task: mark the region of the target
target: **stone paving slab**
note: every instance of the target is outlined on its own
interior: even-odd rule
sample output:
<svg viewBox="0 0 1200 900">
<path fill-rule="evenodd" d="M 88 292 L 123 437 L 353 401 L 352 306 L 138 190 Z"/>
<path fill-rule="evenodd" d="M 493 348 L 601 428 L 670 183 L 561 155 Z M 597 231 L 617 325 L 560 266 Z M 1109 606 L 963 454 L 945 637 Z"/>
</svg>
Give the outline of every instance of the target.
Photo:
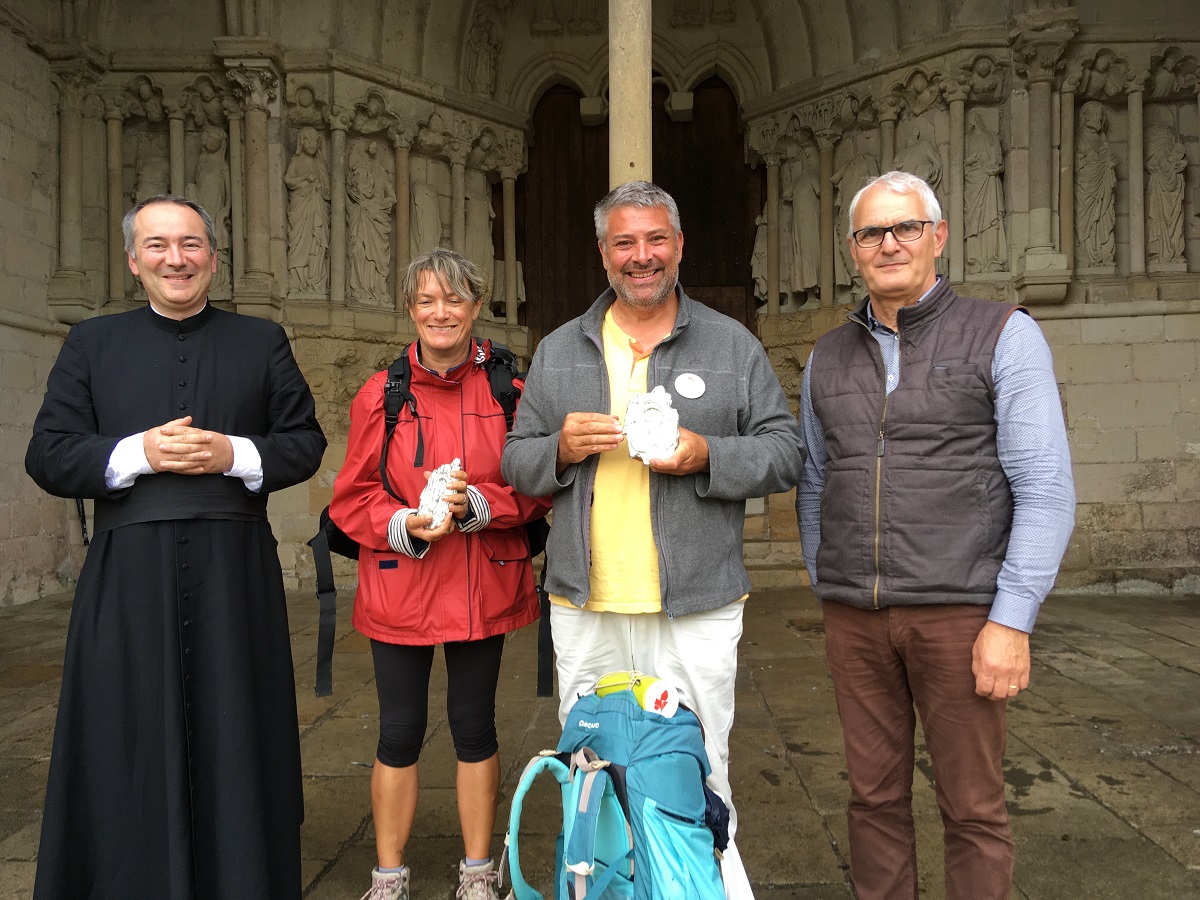
<svg viewBox="0 0 1200 900">
<path fill-rule="evenodd" d="M 1010 708 L 1005 774 L 1018 856 L 1013 900 L 1200 899 L 1200 597 L 1053 597 L 1034 635 L 1033 684 Z M 758 592 L 748 603 L 738 666 L 738 718 L 731 740 L 731 776 L 742 819 L 738 842 L 758 895 L 769 900 L 843 900 L 850 897 L 845 816 L 847 793 L 840 732 L 825 660 L 820 610 L 808 588 L 784 588 Z M 369 642 L 349 627 L 349 602 L 340 605 L 333 697 L 313 696 L 316 605 L 310 594 L 289 596 L 307 810 L 301 841 L 306 898 L 353 900 L 361 895 L 375 857 L 368 789 L 377 730 L 377 710 Z M 57 596 L 29 606 L 0 610 L 0 900 L 30 896 L 70 598 Z M 444 712 L 445 672 L 438 652 L 431 681 L 430 723 L 421 765 L 422 793 L 408 855 L 415 874 L 413 900 L 452 897 L 461 849 L 453 784 L 455 762 Z M 536 628 L 526 628 L 508 640 L 497 701 L 503 777 L 495 851 L 499 853 L 512 790 L 528 757 L 557 740 L 556 700 L 534 697 Z M 927 751 L 919 742 L 913 794 L 922 899 L 942 899 L 941 830 Z M 541 783 L 526 802 L 524 863 L 533 883 L 546 886 L 559 818 L 557 788 Z"/>
</svg>

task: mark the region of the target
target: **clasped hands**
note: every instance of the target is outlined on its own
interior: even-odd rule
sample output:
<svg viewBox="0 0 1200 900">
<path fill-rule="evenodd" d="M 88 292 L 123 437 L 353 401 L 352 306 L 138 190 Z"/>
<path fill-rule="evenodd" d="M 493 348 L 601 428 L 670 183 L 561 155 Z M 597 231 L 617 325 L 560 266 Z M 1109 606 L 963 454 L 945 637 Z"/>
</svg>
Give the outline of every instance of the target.
<svg viewBox="0 0 1200 900">
<path fill-rule="evenodd" d="M 559 437 L 557 455 L 557 467 L 560 474 L 567 466 L 581 462 L 591 455 L 618 449 L 623 439 L 622 428 L 619 419 L 615 416 L 598 413 L 573 412 L 566 415 Z M 707 442 L 703 436 L 681 427 L 678 444 L 673 454 L 667 459 L 651 459 L 649 463 L 651 470 L 662 474 L 685 475 L 707 470 L 709 459 Z"/>
<path fill-rule="evenodd" d="M 192 427 L 192 416 L 186 416 L 147 430 L 143 435 L 143 448 L 148 462 L 154 472 L 168 472 L 187 475 L 214 474 L 224 474 L 232 468 L 234 461 L 233 445 L 227 436 L 221 433 Z"/>
<path fill-rule="evenodd" d="M 432 515 L 410 514 L 405 520 L 405 529 L 410 536 L 429 543 L 434 543 L 454 530 L 456 523 L 466 515 L 468 509 L 467 496 L 467 473 L 460 469 L 453 473 L 454 479 L 447 486 L 448 490 L 442 498 L 448 505 L 450 513 L 437 528 L 432 527 Z M 432 473 L 426 470 L 423 474 L 427 482 Z"/>
</svg>

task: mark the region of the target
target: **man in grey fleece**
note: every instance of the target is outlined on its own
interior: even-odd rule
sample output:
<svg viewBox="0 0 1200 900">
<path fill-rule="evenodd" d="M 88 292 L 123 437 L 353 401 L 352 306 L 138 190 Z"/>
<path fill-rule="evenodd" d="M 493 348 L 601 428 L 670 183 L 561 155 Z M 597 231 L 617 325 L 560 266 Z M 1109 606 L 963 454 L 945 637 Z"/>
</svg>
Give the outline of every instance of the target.
<svg viewBox="0 0 1200 900">
<path fill-rule="evenodd" d="M 519 492 L 555 497 L 547 575 L 560 694 L 560 721 L 576 699 L 608 671 L 637 670 L 676 684 L 704 724 L 712 774 L 710 785 L 728 800 L 728 738 L 733 722 L 736 654 L 750 582 L 742 560 L 743 501 L 794 487 L 805 458 L 798 426 L 762 345 L 744 326 L 687 297 L 677 279 L 684 241 L 677 206 L 668 193 L 644 181 L 618 186 L 595 207 L 598 247 L 611 285 L 583 315 L 552 332 L 538 347 L 502 460 L 503 475 Z M 623 441 L 622 422 L 629 397 L 662 385 L 679 413 L 679 446 L 668 459 L 632 460 Z M 727 897 L 753 896 L 733 840 L 722 864 Z M 736 832 L 736 816 L 731 808 L 731 836 Z"/>
</svg>

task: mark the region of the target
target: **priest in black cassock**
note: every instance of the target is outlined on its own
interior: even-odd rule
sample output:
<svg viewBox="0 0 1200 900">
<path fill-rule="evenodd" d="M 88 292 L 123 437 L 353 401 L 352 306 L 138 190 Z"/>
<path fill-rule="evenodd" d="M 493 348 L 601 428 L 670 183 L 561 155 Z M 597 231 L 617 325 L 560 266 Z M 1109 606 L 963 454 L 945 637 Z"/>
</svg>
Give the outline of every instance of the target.
<svg viewBox="0 0 1200 900">
<path fill-rule="evenodd" d="M 315 416 L 313 399 L 279 324 L 215 309 L 206 299 L 217 264 L 213 221 L 199 205 L 178 197 L 156 197 L 137 205 L 124 219 L 128 264 L 147 292 L 149 305 L 134 311 L 92 318 L 71 328 L 52 372 L 25 459 L 29 475 L 50 494 L 94 499 L 96 532 L 81 572 L 71 615 L 34 892 L 37 900 L 190 900 L 299 897 L 302 795 L 298 729 L 288 625 L 277 545 L 267 519 L 267 496 L 314 475 L 327 444 Z"/>
</svg>

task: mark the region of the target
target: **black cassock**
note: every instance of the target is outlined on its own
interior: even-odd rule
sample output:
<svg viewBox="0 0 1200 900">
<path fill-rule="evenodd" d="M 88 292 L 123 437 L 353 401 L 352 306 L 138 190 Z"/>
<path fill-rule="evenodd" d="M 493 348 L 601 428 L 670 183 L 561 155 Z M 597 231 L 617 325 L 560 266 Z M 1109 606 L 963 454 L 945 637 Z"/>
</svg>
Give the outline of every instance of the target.
<svg viewBox="0 0 1200 900">
<path fill-rule="evenodd" d="M 266 518 L 266 495 L 314 475 L 327 443 L 316 420 L 312 396 L 279 325 L 207 307 L 180 323 L 146 308 L 88 320 L 72 327 L 51 374 L 26 457 L 26 470 L 42 488 L 58 496 L 95 498 L 96 532 L 81 573 L 70 620 L 35 885 L 38 900 L 183 900 L 215 898 L 296 898 L 301 896 L 299 834 L 303 811 L 297 718 L 286 608 L 276 542 Z M 241 479 L 219 475 L 142 474 L 130 488 L 111 492 L 105 485 L 105 467 L 118 440 L 187 414 L 196 427 L 249 438 L 261 454 L 265 483 L 253 494 Z"/>
</svg>

